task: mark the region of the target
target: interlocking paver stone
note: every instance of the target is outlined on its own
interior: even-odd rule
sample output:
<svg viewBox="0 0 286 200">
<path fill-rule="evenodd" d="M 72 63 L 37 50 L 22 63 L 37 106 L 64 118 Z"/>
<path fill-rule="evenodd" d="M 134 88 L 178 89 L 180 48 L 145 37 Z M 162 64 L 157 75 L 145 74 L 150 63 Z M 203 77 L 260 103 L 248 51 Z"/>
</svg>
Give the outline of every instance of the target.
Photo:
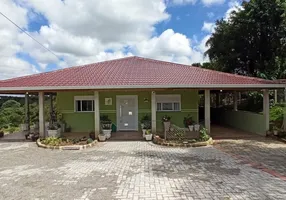
<svg viewBox="0 0 286 200">
<path fill-rule="evenodd" d="M 150 142 L 135 141 L 131 142 L 111 142 L 101 143 L 96 147 L 80 151 L 64 151 L 43 149 L 39 148 L 33 143 L 0 143 L 0 199 L 71 199 L 86 200 L 98 199 L 102 200 L 117 199 L 142 199 L 146 200 L 157 199 L 217 199 L 221 200 L 228 199 L 286 199 L 286 182 L 263 171 L 244 164 L 225 153 L 213 147 L 187 148 L 177 148 L 158 146 Z"/>
</svg>

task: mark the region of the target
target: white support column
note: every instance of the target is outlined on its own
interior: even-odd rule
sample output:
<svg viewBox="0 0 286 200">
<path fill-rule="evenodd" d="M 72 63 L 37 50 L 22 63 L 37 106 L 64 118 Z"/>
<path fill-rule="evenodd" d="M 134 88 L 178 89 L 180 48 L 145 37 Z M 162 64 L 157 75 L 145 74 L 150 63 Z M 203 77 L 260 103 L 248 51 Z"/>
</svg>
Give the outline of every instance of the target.
<svg viewBox="0 0 286 200">
<path fill-rule="evenodd" d="M 237 92 L 235 91 L 233 95 L 234 95 L 233 102 L 234 100 L 234 109 L 233 107 L 234 111 L 237 111 L 238 109 L 237 110 L 238 104 L 237 98 L 238 100 L 237 96 Z"/>
<path fill-rule="evenodd" d="M 151 112 L 152 128 L 152 133 L 155 134 L 156 132 L 156 93 L 157 92 L 153 91 L 151 93 Z"/>
<path fill-rule="evenodd" d="M 284 88 L 284 95 L 283 102 L 284 106 L 283 111 L 283 130 L 286 131 L 286 106 L 285 108 L 286 104 L 285 106 L 286 102 L 286 88 Z"/>
<path fill-rule="evenodd" d="M 39 133 L 40 137 L 44 137 L 44 138 L 46 137 L 45 126 L 44 110 L 44 92 L 39 92 L 38 96 L 39 102 L 39 106 L 38 104 L 39 108 Z"/>
<path fill-rule="evenodd" d="M 276 105 L 278 101 L 278 97 L 277 90 L 278 89 L 274 90 L 274 101 Z"/>
<path fill-rule="evenodd" d="M 94 120 L 95 130 L 94 128 L 95 134 L 95 138 L 97 138 L 100 132 L 100 117 L 99 102 L 99 94 L 96 90 L 94 93 L 94 118 L 95 122 Z"/>
<path fill-rule="evenodd" d="M 266 88 L 263 92 L 263 113 L 264 117 L 265 129 L 265 134 L 269 129 L 269 90 L 266 90 Z"/>
<path fill-rule="evenodd" d="M 210 90 L 205 90 L 205 126 L 207 130 L 208 128 L 209 133 L 211 132 L 210 117 Z"/>
<path fill-rule="evenodd" d="M 29 102 L 29 94 L 28 91 L 25 95 L 25 122 L 27 125 L 27 131 L 30 131 L 30 117 Z"/>
</svg>

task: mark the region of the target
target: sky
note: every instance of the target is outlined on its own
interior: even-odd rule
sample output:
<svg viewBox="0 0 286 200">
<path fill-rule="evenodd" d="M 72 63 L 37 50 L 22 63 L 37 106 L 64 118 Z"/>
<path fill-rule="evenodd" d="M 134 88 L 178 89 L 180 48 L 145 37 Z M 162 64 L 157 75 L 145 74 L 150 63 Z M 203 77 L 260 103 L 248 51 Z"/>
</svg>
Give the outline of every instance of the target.
<svg viewBox="0 0 286 200">
<path fill-rule="evenodd" d="M 0 80 L 75 66 L 130 56 L 138 56 L 185 64 L 190 64 L 200 62 L 207 62 L 208 58 L 203 55 L 208 48 L 205 44 L 214 30 L 216 20 L 223 18 L 227 20 L 232 10 L 238 9 L 242 0 L 88 0 L 82 1 L 70 0 L 0 0 L 0 12 L 4 14 L 44 46 L 40 45 L 6 19 L 0 14 Z"/>
</svg>

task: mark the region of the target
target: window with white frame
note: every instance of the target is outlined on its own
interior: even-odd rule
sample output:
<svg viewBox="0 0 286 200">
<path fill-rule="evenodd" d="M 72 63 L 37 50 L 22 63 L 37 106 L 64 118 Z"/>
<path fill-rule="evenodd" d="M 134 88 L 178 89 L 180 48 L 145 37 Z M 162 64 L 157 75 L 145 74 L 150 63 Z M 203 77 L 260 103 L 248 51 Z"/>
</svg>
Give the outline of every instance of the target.
<svg viewBox="0 0 286 200">
<path fill-rule="evenodd" d="M 156 95 L 156 99 L 157 111 L 180 111 L 181 109 L 181 95 Z"/>
<path fill-rule="evenodd" d="M 75 112 L 93 112 L 94 110 L 94 102 L 93 98 L 95 97 L 91 96 L 75 96 Z"/>
</svg>

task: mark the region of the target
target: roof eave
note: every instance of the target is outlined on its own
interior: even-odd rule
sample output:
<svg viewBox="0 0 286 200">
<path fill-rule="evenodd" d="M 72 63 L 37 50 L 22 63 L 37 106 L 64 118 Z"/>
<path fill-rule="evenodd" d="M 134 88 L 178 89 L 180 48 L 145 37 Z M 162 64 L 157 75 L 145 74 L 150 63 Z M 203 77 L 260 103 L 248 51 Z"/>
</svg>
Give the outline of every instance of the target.
<svg viewBox="0 0 286 200">
<path fill-rule="evenodd" d="M 99 86 L 56 86 L 24 87 L 0 87 L 0 91 L 10 92 L 17 91 L 47 91 L 68 90 L 95 90 L 116 89 L 184 89 L 182 88 L 189 89 L 243 89 L 278 89 L 285 88 L 286 84 L 202 84 L 198 85 L 121 85 Z"/>
</svg>

